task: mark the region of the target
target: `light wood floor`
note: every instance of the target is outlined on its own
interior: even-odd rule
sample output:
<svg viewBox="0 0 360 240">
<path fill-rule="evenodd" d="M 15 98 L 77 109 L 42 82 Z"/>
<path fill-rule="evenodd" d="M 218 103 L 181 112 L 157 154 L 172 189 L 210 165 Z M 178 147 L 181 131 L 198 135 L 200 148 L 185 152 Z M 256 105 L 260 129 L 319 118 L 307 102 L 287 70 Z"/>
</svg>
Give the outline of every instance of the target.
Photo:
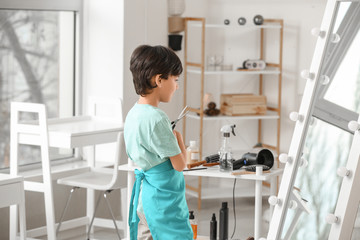
<svg viewBox="0 0 360 240">
<path fill-rule="evenodd" d="M 233 238 L 230 237 L 233 235 L 235 225 L 232 198 L 220 199 L 211 199 L 202 201 L 202 211 L 197 210 L 197 198 L 189 198 L 188 201 L 189 210 L 194 210 L 194 214 L 198 221 L 198 235 L 209 236 L 210 220 L 213 213 L 215 213 L 218 221 L 218 227 L 219 225 L 219 210 L 223 201 L 227 201 L 229 208 L 229 239 L 238 240 L 246 240 L 249 236 L 253 236 L 254 222 L 254 198 L 240 198 L 236 199 L 235 210 L 236 208 L 236 229 Z M 86 240 L 85 227 L 74 230 L 70 232 L 61 232 L 58 239 L 67 240 Z M 95 234 L 91 236 L 91 239 L 99 239 L 107 240 L 118 239 L 113 229 L 95 229 Z M 265 238 L 268 230 L 268 222 L 263 221 L 263 232 L 262 236 Z M 263 197 L 263 208 L 265 211 L 268 207 L 267 198 Z M 121 230 L 121 235 L 123 238 L 124 234 Z"/>
</svg>

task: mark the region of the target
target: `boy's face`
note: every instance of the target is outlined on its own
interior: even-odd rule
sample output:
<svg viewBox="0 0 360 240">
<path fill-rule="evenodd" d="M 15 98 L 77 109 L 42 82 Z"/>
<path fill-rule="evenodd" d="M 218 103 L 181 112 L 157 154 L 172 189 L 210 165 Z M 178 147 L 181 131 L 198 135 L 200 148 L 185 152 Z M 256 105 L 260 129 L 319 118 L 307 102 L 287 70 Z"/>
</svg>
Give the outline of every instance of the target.
<svg viewBox="0 0 360 240">
<path fill-rule="evenodd" d="M 168 79 L 162 79 L 161 84 L 160 97 L 160 101 L 163 102 L 169 102 L 171 99 L 175 91 L 179 88 L 178 84 L 178 80 L 179 76 L 175 76 L 169 75 Z"/>
</svg>

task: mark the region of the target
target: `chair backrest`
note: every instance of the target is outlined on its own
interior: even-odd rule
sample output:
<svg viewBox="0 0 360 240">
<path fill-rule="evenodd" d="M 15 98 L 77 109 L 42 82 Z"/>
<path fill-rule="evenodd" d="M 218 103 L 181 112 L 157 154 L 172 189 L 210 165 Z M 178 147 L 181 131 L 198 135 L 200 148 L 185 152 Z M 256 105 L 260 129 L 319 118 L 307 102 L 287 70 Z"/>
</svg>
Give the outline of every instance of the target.
<svg viewBox="0 0 360 240">
<path fill-rule="evenodd" d="M 116 119 L 120 122 L 123 122 L 123 113 L 122 100 L 121 98 L 113 97 L 104 97 L 90 96 L 88 100 L 88 113 L 92 116 L 99 116 L 103 118 L 107 118 Z"/>
<path fill-rule="evenodd" d="M 88 99 L 88 110 L 87 114 L 96 118 L 100 118 L 105 120 L 107 119 L 113 121 L 120 122 L 118 123 L 123 123 L 123 114 L 122 99 L 118 97 L 108 97 L 90 96 Z M 114 148 L 115 150 L 114 144 L 104 144 L 102 145 L 96 145 L 93 149 L 87 148 L 86 152 L 83 156 L 95 156 L 95 159 L 99 159 L 102 161 L 111 161 L 112 163 Z M 96 166 L 96 162 L 95 160 L 90 163 L 94 164 L 91 166 Z"/>
<path fill-rule="evenodd" d="M 120 165 L 122 155 L 124 152 L 124 135 L 122 130 L 118 135 L 117 138 L 115 156 L 113 170 L 113 175 L 112 179 L 106 188 L 109 189 L 116 188 L 116 187 L 119 182 L 118 180 L 119 174 L 118 166 Z"/>
<path fill-rule="evenodd" d="M 111 119 L 123 123 L 123 114 L 122 99 L 115 97 L 106 97 L 90 96 L 88 99 L 88 114 L 95 117 L 99 117 L 105 119 Z M 115 160 L 113 154 L 109 154 L 109 156 L 107 156 L 106 152 L 113 153 L 113 146 L 104 145 L 100 146 L 96 146 L 96 150 L 95 155 L 100 152 L 99 156 L 103 156 L 106 155 L 109 159 L 114 159 L 113 175 L 112 179 L 106 187 L 108 189 L 117 188 L 119 183 L 119 172 L 118 167 L 120 164 L 121 159 L 124 154 L 124 148 L 125 146 L 124 141 L 123 132 L 120 132 L 117 137 L 115 153 Z"/>
<path fill-rule="evenodd" d="M 11 111 L 10 146 L 10 171 L 11 175 L 18 175 L 18 160 L 19 144 L 23 144 L 36 146 L 40 146 L 43 169 L 45 164 L 45 169 L 50 169 L 49 154 L 48 126 L 47 121 L 47 113 L 46 108 L 44 104 L 35 103 L 13 102 L 11 104 Z M 20 119 L 20 112 L 27 113 L 33 113 L 38 114 L 38 121 L 25 121 Z"/>
</svg>

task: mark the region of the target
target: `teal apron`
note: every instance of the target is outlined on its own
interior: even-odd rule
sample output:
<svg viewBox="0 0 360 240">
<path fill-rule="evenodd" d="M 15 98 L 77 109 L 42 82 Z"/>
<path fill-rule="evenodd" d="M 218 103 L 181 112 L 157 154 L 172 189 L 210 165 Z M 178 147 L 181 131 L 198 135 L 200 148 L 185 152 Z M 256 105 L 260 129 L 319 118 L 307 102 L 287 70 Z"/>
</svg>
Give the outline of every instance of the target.
<svg viewBox="0 0 360 240">
<path fill-rule="evenodd" d="M 137 235 L 139 219 L 137 215 L 137 208 L 141 182 L 143 179 L 142 186 L 142 202 L 145 216 L 152 236 L 154 240 L 193 240 L 193 234 L 189 219 L 189 212 L 185 197 L 185 183 L 183 174 L 173 169 L 172 163 L 168 160 L 150 169 L 145 172 L 137 169 L 135 170 L 136 178 L 132 192 L 129 215 L 130 237 L 131 240 L 137 240 Z"/>
</svg>

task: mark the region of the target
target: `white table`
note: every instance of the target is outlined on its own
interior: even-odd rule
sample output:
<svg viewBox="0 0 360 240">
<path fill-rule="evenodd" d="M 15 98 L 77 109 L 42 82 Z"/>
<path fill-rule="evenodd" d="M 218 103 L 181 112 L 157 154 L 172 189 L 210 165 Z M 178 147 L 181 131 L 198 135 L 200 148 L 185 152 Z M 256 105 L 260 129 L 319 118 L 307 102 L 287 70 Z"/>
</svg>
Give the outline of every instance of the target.
<svg viewBox="0 0 360 240">
<path fill-rule="evenodd" d="M 0 208 L 7 207 L 13 205 L 18 205 L 19 209 L 20 221 L 20 239 L 25 240 L 26 238 L 26 223 L 25 202 L 23 177 L 13 177 L 7 174 L 0 174 Z M 17 236 L 11 236 L 11 238 L 15 238 Z"/>
<path fill-rule="evenodd" d="M 80 116 L 78 117 L 48 119 L 48 125 L 49 147 L 72 149 L 73 148 L 79 148 L 87 146 L 93 146 L 100 144 L 115 142 L 119 132 L 123 130 L 123 123 L 110 118 L 97 117 L 93 116 Z M 94 203 L 94 190 L 88 190 L 87 205 L 87 217 L 89 218 L 93 215 Z M 19 134 L 19 138 L 18 142 L 22 144 L 31 144 L 35 141 L 42 141 L 37 137 L 35 137 L 31 134 L 26 134 Z M 88 166 L 95 166 L 95 159 L 92 153 L 88 157 Z M 33 231 L 32 234 L 36 236 L 39 233 L 44 233 L 44 228 L 39 228 L 37 232 Z M 79 219 L 79 224 L 83 224 L 88 221 L 85 219 Z M 73 227 L 77 227 L 77 224 L 72 223 Z M 67 224 L 63 224 L 64 228 Z"/>
<path fill-rule="evenodd" d="M 123 124 L 107 118 L 88 116 L 77 116 L 79 117 L 59 118 L 48 119 L 49 146 L 59 148 L 75 148 L 105 143 L 115 142 L 118 133 L 123 130 Z M 19 137 L 19 142 L 23 144 L 30 144 L 35 140 L 31 134 L 21 134 Z"/>
<path fill-rule="evenodd" d="M 222 178 L 226 178 L 244 180 L 252 180 L 256 181 L 255 188 L 255 221 L 254 238 L 257 240 L 261 237 L 262 221 L 262 196 L 263 198 L 262 189 L 262 185 L 263 181 L 270 181 L 270 195 L 276 195 L 277 186 L 276 181 L 276 177 L 282 174 L 283 169 L 273 169 L 268 173 L 263 173 L 259 171 L 255 174 L 233 175 L 228 172 L 220 172 L 218 165 L 213 167 L 208 167 L 207 169 L 203 170 L 185 171 L 183 172 L 185 176 L 196 176 Z M 134 182 L 134 171 L 136 168 L 131 162 L 130 164 L 119 165 L 119 170 L 128 171 L 128 205 L 130 202 L 129 196 L 131 196 L 131 193 Z M 270 216 L 272 212 L 273 207 L 271 207 Z M 245 170 L 239 170 L 235 172 L 240 172 Z M 130 209 L 129 204 L 127 209 Z M 129 234 L 129 228 L 128 231 Z"/>
</svg>

